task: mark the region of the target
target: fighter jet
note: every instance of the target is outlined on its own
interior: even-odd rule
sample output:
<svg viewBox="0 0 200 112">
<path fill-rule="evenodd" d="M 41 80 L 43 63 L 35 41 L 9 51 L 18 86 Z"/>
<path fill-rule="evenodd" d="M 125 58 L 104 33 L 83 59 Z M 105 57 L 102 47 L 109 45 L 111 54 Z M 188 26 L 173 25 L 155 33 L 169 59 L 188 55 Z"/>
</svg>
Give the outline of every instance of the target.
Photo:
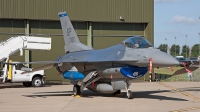
<svg viewBox="0 0 200 112">
<path fill-rule="evenodd" d="M 59 12 L 58 15 L 60 18 L 64 39 L 65 44 L 64 48 L 66 53 L 55 60 L 57 61 L 44 61 L 30 62 L 26 62 L 12 63 L 15 64 L 47 64 L 40 67 L 33 69 L 32 72 L 43 69 L 48 69 L 54 66 L 59 73 L 60 73 L 63 78 L 70 80 L 73 85 L 73 95 L 81 95 L 84 88 L 88 89 L 95 92 L 113 94 L 119 94 L 123 88 L 126 90 L 128 99 L 132 99 L 133 97 L 130 87 L 131 84 L 130 81 L 141 77 L 145 75 L 149 71 L 149 67 L 166 67 L 178 65 L 179 63 L 175 58 L 168 54 L 163 52 L 158 49 L 153 47 L 151 43 L 143 36 L 134 36 L 126 39 L 118 44 L 104 49 L 96 50 L 92 48 L 81 43 L 78 38 L 72 25 L 67 13 L 65 12 Z"/>
</svg>

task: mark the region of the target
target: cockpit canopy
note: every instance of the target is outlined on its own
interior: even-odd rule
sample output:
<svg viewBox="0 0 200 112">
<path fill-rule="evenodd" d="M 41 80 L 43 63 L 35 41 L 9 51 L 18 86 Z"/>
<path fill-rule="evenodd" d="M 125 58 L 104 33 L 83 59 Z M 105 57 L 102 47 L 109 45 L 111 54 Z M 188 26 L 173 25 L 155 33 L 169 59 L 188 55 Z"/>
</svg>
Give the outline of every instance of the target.
<svg viewBox="0 0 200 112">
<path fill-rule="evenodd" d="M 139 36 L 136 36 L 128 38 L 122 42 L 123 45 L 130 48 L 143 48 L 154 47 L 152 45 L 148 40 L 143 37 Z"/>
</svg>

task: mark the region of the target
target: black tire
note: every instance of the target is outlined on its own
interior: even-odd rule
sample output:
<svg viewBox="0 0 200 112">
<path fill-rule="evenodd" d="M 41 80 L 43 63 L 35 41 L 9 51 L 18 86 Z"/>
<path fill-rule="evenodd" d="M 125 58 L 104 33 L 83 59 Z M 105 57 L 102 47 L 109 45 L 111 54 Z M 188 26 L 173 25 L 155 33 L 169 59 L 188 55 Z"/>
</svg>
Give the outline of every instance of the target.
<svg viewBox="0 0 200 112">
<path fill-rule="evenodd" d="M 43 82 L 41 78 L 39 77 L 34 77 L 32 81 L 33 88 L 34 87 L 41 87 L 43 84 Z"/>
<path fill-rule="evenodd" d="M 79 95 L 81 94 L 80 87 L 79 85 L 74 85 L 73 90 L 73 94 L 74 96 Z"/>
<path fill-rule="evenodd" d="M 128 99 L 133 99 L 133 95 L 131 90 L 128 90 L 128 94 L 127 95 Z"/>
<path fill-rule="evenodd" d="M 27 87 L 31 87 L 32 86 L 32 82 L 23 82 L 23 86 Z"/>
</svg>

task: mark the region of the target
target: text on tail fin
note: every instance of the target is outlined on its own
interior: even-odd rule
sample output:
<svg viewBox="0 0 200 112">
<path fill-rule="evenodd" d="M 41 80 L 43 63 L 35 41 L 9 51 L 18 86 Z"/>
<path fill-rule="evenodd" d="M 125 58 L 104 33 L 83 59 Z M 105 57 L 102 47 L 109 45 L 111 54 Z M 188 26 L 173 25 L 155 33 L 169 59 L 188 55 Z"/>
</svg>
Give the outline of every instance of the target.
<svg viewBox="0 0 200 112">
<path fill-rule="evenodd" d="M 75 31 L 69 18 L 67 13 L 65 11 L 63 12 L 59 12 L 58 14 L 60 18 L 61 25 L 64 38 L 65 45 L 64 49 L 65 47 L 65 52 L 72 52 L 86 50 L 91 50 L 92 48 L 81 43 L 80 42 Z"/>
</svg>

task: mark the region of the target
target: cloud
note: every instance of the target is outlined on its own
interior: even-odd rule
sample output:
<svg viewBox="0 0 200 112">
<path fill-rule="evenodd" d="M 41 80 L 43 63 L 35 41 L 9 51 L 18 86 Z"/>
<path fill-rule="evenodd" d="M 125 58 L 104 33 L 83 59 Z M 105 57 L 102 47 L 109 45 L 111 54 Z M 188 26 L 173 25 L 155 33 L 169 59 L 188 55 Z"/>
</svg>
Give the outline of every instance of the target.
<svg viewBox="0 0 200 112">
<path fill-rule="evenodd" d="M 189 1 L 191 0 L 154 0 L 154 2 L 161 3 L 176 2 L 180 2 Z"/>
<path fill-rule="evenodd" d="M 174 23 L 178 23 L 189 24 L 194 24 L 198 23 L 198 20 L 193 19 L 195 18 L 190 17 L 188 18 L 183 16 L 177 15 L 175 15 L 172 19 L 173 24 Z"/>
</svg>

